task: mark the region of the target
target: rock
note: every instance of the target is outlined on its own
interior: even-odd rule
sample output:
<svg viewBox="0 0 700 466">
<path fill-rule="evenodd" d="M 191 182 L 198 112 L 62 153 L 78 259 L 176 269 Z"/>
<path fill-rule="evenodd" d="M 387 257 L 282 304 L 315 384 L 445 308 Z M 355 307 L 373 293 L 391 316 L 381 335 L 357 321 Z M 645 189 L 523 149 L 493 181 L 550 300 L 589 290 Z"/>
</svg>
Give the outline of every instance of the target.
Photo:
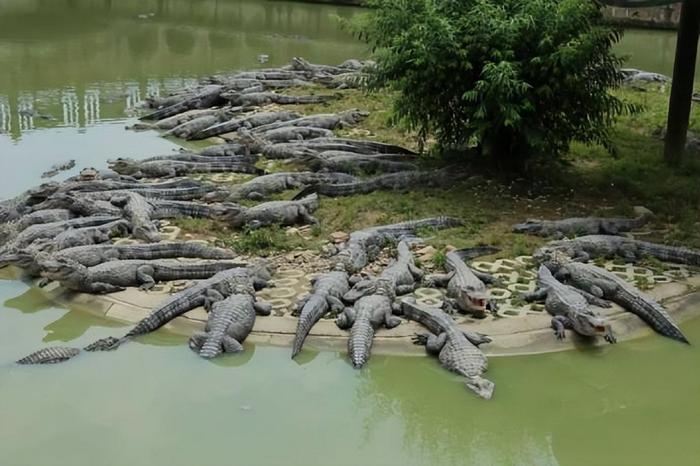
<svg viewBox="0 0 700 466">
<path fill-rule="evenodd" d="M 297 228 L 291 227 L 293 228 L 288 228 L 285 232 L 285 234 L 289 236 L 298 235 L 299 233 L 299 229 Z"/>
<path fill-rule="evenodd" d="M 456 250 L 456 247 L 452 245 L 447 245 L 445 248 L 445 252 L 448 253 Z"/>
<path fill-rule="evenodd" d="M 338 244 L 345 243 L 349 238 L 349 234 L 341 231 L 336 231 L 336 232 L 330 234 L 331 239 L 334 244 Z"/>
<path fill-rule="evenodd" d="M 432 260 L 437 252 L 437 250 L 433 247 L 431 246 L 427 246 L 422 248 L 417 251 L 416 252 L 421 260 L 423 261 L 427 261 Z"/>
</svg>

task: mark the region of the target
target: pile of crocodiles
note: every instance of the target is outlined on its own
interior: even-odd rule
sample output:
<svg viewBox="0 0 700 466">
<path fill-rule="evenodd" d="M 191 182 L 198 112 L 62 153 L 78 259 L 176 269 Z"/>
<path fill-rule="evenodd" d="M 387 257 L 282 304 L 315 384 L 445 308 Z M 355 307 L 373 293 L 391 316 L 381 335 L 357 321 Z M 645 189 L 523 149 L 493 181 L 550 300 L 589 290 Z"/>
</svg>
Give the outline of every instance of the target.
<svg viewBox="0 0 700 466">
<path fill-rule="evenodd" d="M 242 344 L 252 330 L 257 316 L 270 315 L 271 305 L 257 300 L 255 292 L 268 285 L 275 272 L 268 260 L 236 260 L 233 251 L 197 242 L 162 241 L 160 221 L 181 217 L 214 219 L 223 228 L 242 229 L 319 223 L 313 214 L 325 196 L 337 197 L 451 182 L 465 174 L 452 168 L 421 170 L 417 154 L 406 148 L 380 142 L 336 137 L 334 129 L 359 123 L 368 113 L 354 109 L 336 114 L 305 115 L 280 109 L 282 105 L 325 102 L 336 97 L 310 90 L 312 85 L 334 89 L 358 85 L 370 63 L 350 60 L 338 66 L 315 65 L 296 58 L 289 66 L 211 77 L 195 87 L 147 102 L 151 109 L 134 128 L 165 130 L 170 135 L 188 139 L 222 138 L 199 152 L 184 151 L 138 160 L 122 158 L 109 161 L 109 170 L 86 168 L 65 181 L 44 183 L 0 204 L 0 266 L 15 265 L 43 286 L 53 280 L 66 289 L 89 293 L 112 293 L 128 287 L 152 288 L 159 281 L 188 280 L 194 284 L 168 297 L 124 335 L 101 339 L 83 348 L 47 347 L 17 361 L 21 364 L 44 364 L 65 361 L 86 352 L 114 350 L 135 337 L 154 331 L 200 305 L 209 312 L 205 330 L 192 336 L 189 347 L 204 359 L 245 350 Z M 487 288 L 498 280 L 469 266 L 469 260 L 498 252 L 488 245 L 446 254 L 443 274 L 426 274 L 416 265 L 411 248 L 421 241 L 421 232 L 462 226 L 461 219 L 436 217 L 369 227 L 352 232 L 344 243 L 332 247 L 329 268 L 318 272 L 309 295 L 295 305 L 298 324 L 291 355 L 297 357 L 313 326 L 322 318 L 336 317 L 337 327 L 348 330 L 348 356 L 354 368 L 362 368 L 370 358 L 374 334 L 380 327 L 393 328 L 408 319 L 426 327 L 429 333 L 415 335 L 414 341 L 439 358 L 441 366 L 462 376 L 467 387 L 481 397 L 491 398 L 495 385 L 484 377 L 488 361 L 478 346 L 492 341 L 490 337 L 458 327 L 453 315 L 460 313 L 482 318 L 497 311 Z M 543 300 L 557 339 L 565 338 L 567 328 L 585 337 L 600 336 L 612 344 L 616 341 L 611 325 L 590 306 L 607 307 L 610 300 L 638 316 L 661 334 L 688 343 L 685 337 L 660 304 L 608 271 L 585 262 L 600 257 L 620 256 L 634 262 L 649 256 L 665 261 L 700 266 L 700 251 L 654 244 L 616 235 L 645 225 L 652 213 L 640 207 L 635 218 L 575 218 L 560 220 L 530 220 L 514 227 L 517 232 L 555 238 L 533 254 L 540 266 L 538 291 L 522 296 L 526 301 Z M 422 306 L 409 296 L 419 286 L 445 287 L 444 308 Z M 286 158 L 304 170 L 266 174 L 259 161 Z M 210 173 L 238 173 L 255 177 L 235 184 L 204 181 Z M 395 258 L 379 274 L 367 273 L 368 266 L 387 249 L 395 250 Z M 308 87 L 309 95 L 286 95 L 282 89 Z M 291 189 L 297 194 L 280 201 L 269 198 Z M 115 237 L 131 237 L 132 243 L 114 242 Z"/>
</svg>

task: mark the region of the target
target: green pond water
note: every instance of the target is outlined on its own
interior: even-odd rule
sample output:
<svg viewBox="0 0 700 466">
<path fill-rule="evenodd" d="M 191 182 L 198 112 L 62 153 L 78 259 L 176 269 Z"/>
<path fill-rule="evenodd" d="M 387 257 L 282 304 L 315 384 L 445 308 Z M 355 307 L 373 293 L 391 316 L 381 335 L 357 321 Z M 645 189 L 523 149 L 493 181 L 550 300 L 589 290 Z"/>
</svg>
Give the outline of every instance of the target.
<svg viewBox="0 0 700 466">
<path fill-rule="evenodd" d="M 290 361 L 288 348 L 246 345 L 246 354 L 202 361 L 186 348 L 186 338 L 159 331 L 111 353 L 81 356 L 60 366 L 19 367 L 13 361 L 45 345 L 83 346 L 97 338 L 125 331 L 119 324 L 48 303 L 39 292 L 18 280 L 0 280 L 0 466 L 39 465 L 402 465 L 528 464 L 547 465 L 700 465 L 700 351 L 654 335 L 609 347 L 536 356 L 491 359 L 490 377 L 498 386 L 492 402 L 476 399 L 456 377 L 441 369 L 433 358 L 375 356 L 362 371 L 352 370 L 343 353 L 305 351 L 297 361 Z M 339 29 L 332 17 L 353 15 L 355 8 L 282 2 L 187 0 L 0 0 L 0 199 L 40 182 L 39 174 L 58 161 L 74 157 L 80 166 L 104 166 L 105 159 L 116 156 L 141 156 L 170 151 L 178 146 L 150 132 L 136 133 L 123 130 L 137 101 L 203 75 L 235 68 L 256 68 L 258 54 L 269 54 L 271 65 L 283 64 L 296 54 L 317 62 L 337 63 L 366 51 Z M 675 40 L 666 32 L 633 32 L 619 48 L 633 55 L 629 65 L 669 74 Z M 691 341 L 700 342 L 700 319 L 681 326 Z"/>
</svg>

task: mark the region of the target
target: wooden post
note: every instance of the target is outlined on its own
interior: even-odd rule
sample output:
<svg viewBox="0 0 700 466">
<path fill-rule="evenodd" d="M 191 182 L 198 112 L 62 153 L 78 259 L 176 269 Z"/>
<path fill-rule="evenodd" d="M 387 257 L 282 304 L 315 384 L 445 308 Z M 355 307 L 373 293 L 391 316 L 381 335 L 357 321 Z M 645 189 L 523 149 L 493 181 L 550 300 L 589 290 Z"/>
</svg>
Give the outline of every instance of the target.
<svg viewBox="0 0 700 466">
<path fill-rule="evenodd" d="M 700 25 L 700 0 L 685 0 L 682 6 L 678 33 L 677 38 L 673 78 L 669 107 L 664 155 L 666 162 L 671 165 L 678 165 L 684 155 L 691 108 Z"/>
</svg>

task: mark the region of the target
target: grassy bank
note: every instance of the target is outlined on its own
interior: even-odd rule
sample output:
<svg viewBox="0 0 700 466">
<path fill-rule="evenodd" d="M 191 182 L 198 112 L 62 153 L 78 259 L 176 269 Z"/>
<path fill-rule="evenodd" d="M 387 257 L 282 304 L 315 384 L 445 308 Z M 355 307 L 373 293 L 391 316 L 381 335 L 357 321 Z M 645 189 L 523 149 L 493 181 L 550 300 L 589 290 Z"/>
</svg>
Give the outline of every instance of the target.
<svg viewBox="0 0 700 466">
<path fill-rule="evenodd" d="M 381 192 L 339 199 L 323 198 L 316 214 L 321 224 L 309 231 L 307 240 L 278 228 L 241 233 L 204 221 L 184 221 L 179 224 L 186 232 L 201 233 L 216 231 L 222 242 L 242 253 L 279 251 L 297 248 L 318 248 L 333 231 L 351 231 L 367 226 L 435 215 L 455 216 L 465 220 L 465 227 L 439 232 L 427 232 L 428 242 L 439 249 L 449 245 L 460 247 L 486 243 L 502 247 L 504 256 L 529 254 L 543 239 L 510 233 L 511 225 L 527 218 L 558 218 L 593 215 L 630 215 L 634 205 L 643 205 L 657 214 L 649 239 L 700 248 L 700 164 L 692 160 L 679 169 L 670 169 L 663 164 L 661 157 L 663 142 L 655 135 L 665 122 L 669 89 L 650 87 L 644 91 L 628 89 L 619 91 L 624 99 L 644 105 L 645 109 L 641 114 L 624 117 L 615 128 L 614 139 L 619 152 L 613 157 L 599 147 L 574 144 L 564 164 L 539 167 L 530 179 L 506 179 L 468 164 L 473 176 L 464 181 L 437 188 L 423 188 L 404 193 Z M 339 111 L 354 107 L 371 111 L 370 117 L 355 127 L 339 130 L 338 135 L 396 143 L 415 148 L 418 140 L 408 131 L 391 123 L 391 95 L 383 94 L 368 96 L 354 89 L 338 92 L 340 98 L 326 104 L 298 107 L 305 114 Z M 694 109 L 690 128 L 700 131 L 700 114 Z M 287 192 L 278 197 L 289 198 L 295 193 Z M 277 165 L 274 170 L 285 170 L 284 165 Z M 433 158 L 425 164 L 440 163 Z"/>
</svg>

